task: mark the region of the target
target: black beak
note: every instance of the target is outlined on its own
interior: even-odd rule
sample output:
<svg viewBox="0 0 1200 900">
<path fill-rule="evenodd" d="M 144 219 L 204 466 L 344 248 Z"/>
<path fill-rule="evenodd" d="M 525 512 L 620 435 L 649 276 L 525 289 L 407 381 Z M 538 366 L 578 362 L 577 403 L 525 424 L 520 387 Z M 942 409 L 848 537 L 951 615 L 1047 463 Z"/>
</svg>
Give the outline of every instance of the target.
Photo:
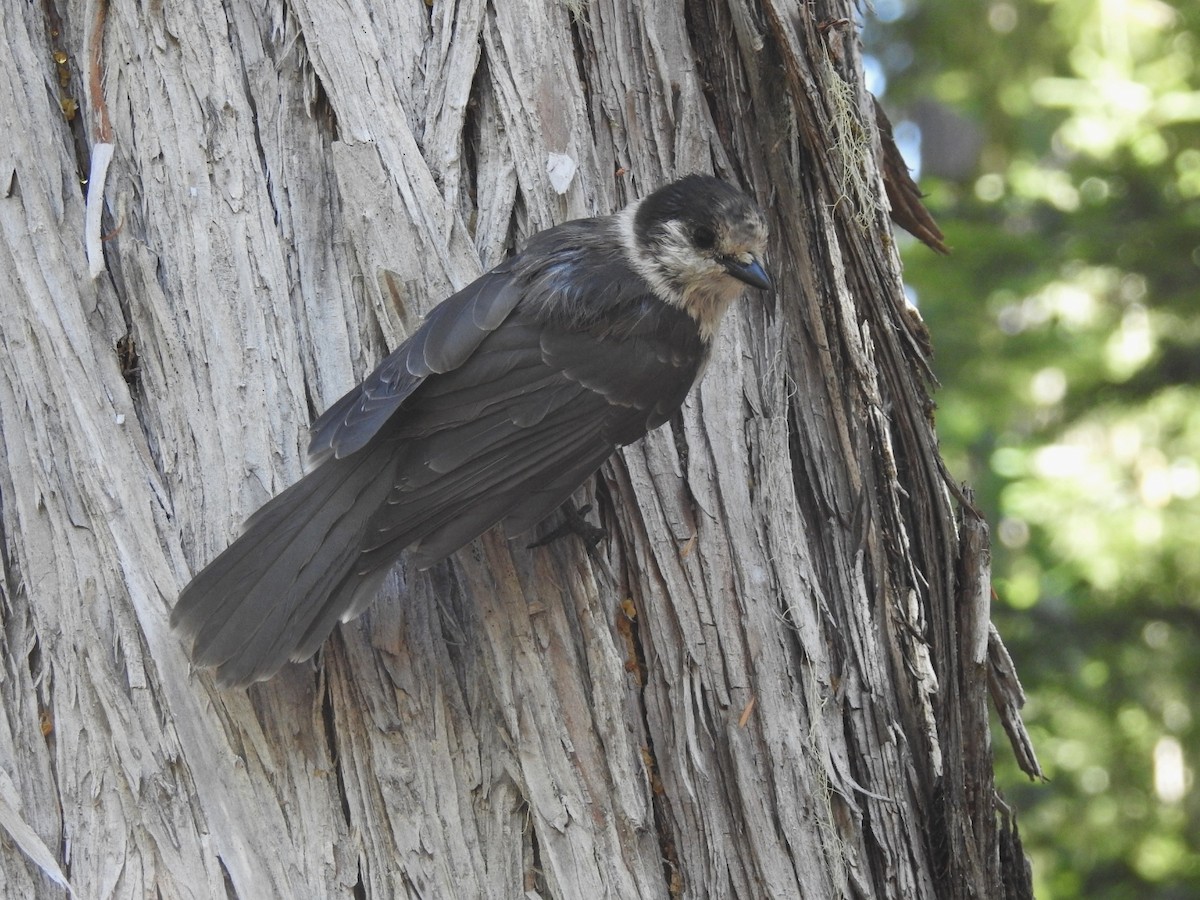
<svg viewBox="0 0 1200 900">
<path fill-rule="evenodd" d="M 741 281 L 755 288 L 766 290 L 771 288 L 772 283 L 761 263 L 752 257 L 750 263 L 744 263 L 735 258 L 729 257 L 721 261 L 729 274 Z"/>
</svg>

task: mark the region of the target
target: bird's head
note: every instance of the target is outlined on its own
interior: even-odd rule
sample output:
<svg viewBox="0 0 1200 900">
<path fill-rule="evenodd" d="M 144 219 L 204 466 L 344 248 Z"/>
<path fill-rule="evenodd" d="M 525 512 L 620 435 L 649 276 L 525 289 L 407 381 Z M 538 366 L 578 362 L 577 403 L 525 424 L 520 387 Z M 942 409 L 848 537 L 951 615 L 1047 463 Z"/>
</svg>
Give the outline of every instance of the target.
<svg viewBox="0 0 1200 900">
<path fill-rule="evenodd" d="M 638 271 L 648 280 L 660 298 L 685 310 L 696 320 L 703 338 L 711 339 L 728 305 L 743 293 L 747 285 L 761 290 L 772 286 L 762 262 L 766 250 L 767 224 L 762 211 L 749 197 L 719 179 L 694 174 L 663 187 L 629 208 L 627 213 L 631 249 Z"/>
</svg>

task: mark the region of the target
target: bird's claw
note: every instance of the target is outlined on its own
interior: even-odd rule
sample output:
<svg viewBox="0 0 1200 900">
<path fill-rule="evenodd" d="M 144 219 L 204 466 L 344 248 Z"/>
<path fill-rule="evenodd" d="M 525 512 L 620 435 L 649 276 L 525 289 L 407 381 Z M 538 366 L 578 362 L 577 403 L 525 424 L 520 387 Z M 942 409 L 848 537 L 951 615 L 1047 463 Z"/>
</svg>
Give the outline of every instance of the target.
<svg viewBox="0 0 1200 900">
<path fill-rule="evenodd" d="M 602 540 L 608 537 L 607 530 L 586 520 L 585 516 L 592 508 L 591 503 L 579 508 L 570 499 L 561 507 L 565 519 L 550 532 L 536 541 L 527 545 L 528 550 L 546 546 L 562 538 L 573 534 L 581 538 L 589 551 L 594 550 Z"/>
</svg>

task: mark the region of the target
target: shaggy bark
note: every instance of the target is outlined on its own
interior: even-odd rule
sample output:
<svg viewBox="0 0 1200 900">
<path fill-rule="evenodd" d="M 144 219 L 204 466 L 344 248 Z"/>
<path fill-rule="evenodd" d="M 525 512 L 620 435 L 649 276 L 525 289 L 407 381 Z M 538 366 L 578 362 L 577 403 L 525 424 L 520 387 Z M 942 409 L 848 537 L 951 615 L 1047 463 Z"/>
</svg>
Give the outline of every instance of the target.
<svg viewBox="0 0 1200 900">
<path fill-rule="evenodd" d="M 878 171 L 873 106 L 863 88 L 856 39 L 844 4 L 708 0 L 690 4 L 421 2 L 113 3 L 0 4 L 8 53 L 0 62 L 0 412 L 3 579 L 0 583 L 0 896 L 95 897 L 1002 897 L 1029 891 L 1020 845 L 993 788 L 987 709 L 989 678 L 1006 728 L 1021 742 L 1020 689 L 988 616 L 987 529 L 943 471 L 931 422 L 926 332 L 905 304 Z M 221 692 L 190 664 L 166 622 L 180 586 L 234 536 L 246 515 L 300 475 L 307 423 L 367 371 L 435 303 L 549 224 L 615 208 L 677 175 L 710 170 L 746 186 L 769 210 L 778 314 L 750 300 L 729 316 L 705 379 L 676 420 L 617 456 L 586 489 L 610 535 L 593 556 L 572 540 L 533 550 L 494 532 L 427 573 L 400 566 L 369 613 L 335 633 L 318 658 L 246 691 Z M 561 193 L 548 172 L 553 153 L 579 167 Z"/>
</svg>

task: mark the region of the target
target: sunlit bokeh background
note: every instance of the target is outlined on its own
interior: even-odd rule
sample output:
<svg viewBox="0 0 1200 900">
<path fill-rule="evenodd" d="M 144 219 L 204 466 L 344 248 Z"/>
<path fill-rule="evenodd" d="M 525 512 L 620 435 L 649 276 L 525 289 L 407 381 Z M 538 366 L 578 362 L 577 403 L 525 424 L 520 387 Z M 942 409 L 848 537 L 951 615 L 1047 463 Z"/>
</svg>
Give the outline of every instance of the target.
<svg viewBox="0 0 1200 900">
<path fill-rule="evenodd" d="M 1200 706 L 1200 63 L 1200 0 L 1059 0 L 877 0 L 862 20 L 872 89 L 883 99 L 903 149 L 954 252 L 948 260 L 909 240 L 903 245 L 907 283 L 935 339 L 939 435 L 952 472 L 973 486 L 993 525 L 995 620 L 1013 653 L 1030 697 L 1025 716 L 1049 781 L 1033 784 L 1019 772 L 998 728 L 995 745 L 1000 786 L 1017 815 L 1041 900 L 1200 897 L 1200 803 L 1195 784 Z"/>
</svg>

